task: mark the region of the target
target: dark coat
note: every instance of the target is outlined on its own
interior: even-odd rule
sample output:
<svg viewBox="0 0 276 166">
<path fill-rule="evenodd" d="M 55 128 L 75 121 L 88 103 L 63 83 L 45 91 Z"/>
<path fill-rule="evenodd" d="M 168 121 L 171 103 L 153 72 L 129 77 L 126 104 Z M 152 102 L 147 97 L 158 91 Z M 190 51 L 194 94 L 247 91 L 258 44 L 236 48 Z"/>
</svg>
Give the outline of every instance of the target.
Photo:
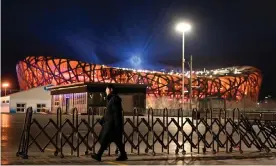
<svg viewBox="0 0 276 166">
<path fill-rule="evenodd" d="M 121 105 L 122 100 L 121 99 L 118 95 L 114 94 L 111 94 L 107 96 L 107 99 L 108 101 L 105 114 L 100 121 L 101 125 L 102 123 L 102 128 L 99 136 L 99 140 L 100 144 L 107 143 L 115 142 L 116 140 L 121 141 L 122 141 L 123 127 L 122 107 L 122 103 Z"/>
</svg>

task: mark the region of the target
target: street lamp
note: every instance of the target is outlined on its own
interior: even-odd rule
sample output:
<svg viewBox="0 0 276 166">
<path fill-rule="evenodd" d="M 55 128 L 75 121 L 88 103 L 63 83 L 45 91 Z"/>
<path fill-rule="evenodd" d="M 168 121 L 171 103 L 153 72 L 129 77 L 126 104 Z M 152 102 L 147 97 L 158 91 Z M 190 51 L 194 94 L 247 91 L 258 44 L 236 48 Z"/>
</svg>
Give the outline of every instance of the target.
<svg viewBox="0 0 276 166">
<path fill-rule="evenodd" d="M 180 23 L 176 26 L 176 30 L 182 33 L 182 84 L 183 82 L 182 89 L 182 108 L 184 111 L 184 97 L 185 93 L 184 84 L 184 67 L 185 61 L 184 50 L 185 36 L 185 32 L 187 32 L 191 30 L 191 25 L 187 23 Z"/>
<path fill-rule="evenodd" d="M 5 90 L 5 97 L 6 95 L 6 90 L 8 86 L 9 88 L 9 84 L 7 83 L 3 83 L 2 86 Z"/>
</svg>

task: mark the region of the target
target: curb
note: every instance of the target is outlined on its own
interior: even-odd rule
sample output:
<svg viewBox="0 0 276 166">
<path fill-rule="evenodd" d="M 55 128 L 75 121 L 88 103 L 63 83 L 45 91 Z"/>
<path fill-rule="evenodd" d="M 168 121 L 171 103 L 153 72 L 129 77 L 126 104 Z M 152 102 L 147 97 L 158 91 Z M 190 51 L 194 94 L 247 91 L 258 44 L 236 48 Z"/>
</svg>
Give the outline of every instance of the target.
<svg viewBox="0 0 276 166">
<path fill-rule="evenodd" d="M 228 154 L 223 155 L 217 154 L 219 155 L 213 154 L 215 155 L 208 154 L 204 155 L 192 154 L 178 156 L 176 155 L 161 155 L 157 156 L 147 155 L 141 155 L 129 154 L 128 157 L 128 161 L 142 161 L 140 160 L 147 161 L 154 161 L 161 160 L 159 161 L 170 160 L 184 160 L 188 159 L 193 160 L 226 160 L 233 159 L 240 160 L 244 159 L 263 158 L 276 159 L 276 152 L 271 152 L 271 153 L 245 154 Z M 46 155 L 34 155 L 30 154 L 29 157 L 35 159 L 43 159 L 48 158 L 61 160 L 72 159 L 76 158 L 76 156 L 65 156 L 66 159 L 63 159 L 58 156 Z M 80 155 L 80 160 L 83 159 L 91 159 L 90 154 L 88 155 Z M 1 159 L 10 158 L 16 159 L 20 159 L 20 157 L 13 156 L 9 156 L 3 157 L 2 155 Z M 110 158 L 112 158 L 116 157 L 116 155 L 108 156 L 105 155 L 102 157 L 109 161 Z M 30 161 L 32 159 L 26 159 L 26 161 Z"/>
<path fill-rule="evenodd" d="M 183 160 L 187 159 L 204 160 L 221 160 L 234 159 L 238 160 L 245 159 L 262 158 L 269 158 L 271 157 L 276 158 L 276 156 L 274 155 L 257 155 L 253 156 L 190 156 L 174 157 L 165 157 L 153 158 L 149 159 L 143 158 L 144 161 L 161 160 Z M 129 160 L 134 161 L 136 160 L 131 160 L 131 159 Z"/>
</svg>

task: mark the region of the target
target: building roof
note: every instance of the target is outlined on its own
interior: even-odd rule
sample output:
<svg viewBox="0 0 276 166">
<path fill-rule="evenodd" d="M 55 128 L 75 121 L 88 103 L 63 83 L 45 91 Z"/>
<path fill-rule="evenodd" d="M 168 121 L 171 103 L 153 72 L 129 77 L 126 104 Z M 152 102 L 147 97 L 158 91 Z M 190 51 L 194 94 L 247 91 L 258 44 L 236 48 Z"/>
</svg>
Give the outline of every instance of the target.
<svg viewBox="0 0 276 166">
<path fill-rule="evenodd" d="M 47 90 L 51 91 L 51 93 L 52 95 L 61 94 L 76 93 L 89 92 L 105 92 L 105 88 L 111 83 L 98 83 L 86 82 L 82 82 L 80 83 L 76 83 L 64 85 L 53 86 L 47 87 Z M 113 83 L 113 84 L 116 89 L 118 93 L 138 93 L 138 92 L 142 93 L 146 93 L 146 90 L 148 85 L 144 84 L 123 84 Z"/>
</svg>

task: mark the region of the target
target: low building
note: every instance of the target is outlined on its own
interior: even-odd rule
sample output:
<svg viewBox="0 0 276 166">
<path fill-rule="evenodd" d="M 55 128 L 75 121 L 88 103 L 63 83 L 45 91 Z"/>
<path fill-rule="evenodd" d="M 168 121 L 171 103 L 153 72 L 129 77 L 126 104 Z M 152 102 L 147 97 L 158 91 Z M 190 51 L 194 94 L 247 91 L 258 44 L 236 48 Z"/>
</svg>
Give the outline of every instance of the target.
<svg viewBox="0 0 276 166">
<path fill-rule="evenodd" d="M 41 87 L 34 88 L 19 92 L 11 94 L 10 95 L 1 97 L 1 113 L 24 113 L 28 107 L 32 107 L 34 112 L 37 112 L 50 111 L 51 103 L 51 97 L 50 93 L 46 88 L 46 86 L 39 86 Z"/>
<path fill-rule="evenodd" d="M 51 108 L 52 112 L 56 112 L 57 108 L 61 107 L 63 113 L 72 113 L 73 108 L 77 108 L 79 113 L 87 113 L 88 107 L 97 108 L 104 108 L 106 105 L 106 95 L 105 90 L 108 84 L 102 83 L 75 83 L 75 84 L 56 86 L 54 86 L 47 88 L 50 91 L 52 96 L 51 101 Z M 114 84 L 115 87 L 118 94 L 122 99 L 122 106 L 125 113 L 131 113 L 134 108 L 139 108 L 146 109 L 146 93 L 147 85 L 127 84 Z"/>
<path fill-rule="evenodd" d="M 5 96 L 1 97 L 0 101 L 1 103 L 1 113 L 9 113 L 10 111 L 10 96 Z"/>
</svg>

